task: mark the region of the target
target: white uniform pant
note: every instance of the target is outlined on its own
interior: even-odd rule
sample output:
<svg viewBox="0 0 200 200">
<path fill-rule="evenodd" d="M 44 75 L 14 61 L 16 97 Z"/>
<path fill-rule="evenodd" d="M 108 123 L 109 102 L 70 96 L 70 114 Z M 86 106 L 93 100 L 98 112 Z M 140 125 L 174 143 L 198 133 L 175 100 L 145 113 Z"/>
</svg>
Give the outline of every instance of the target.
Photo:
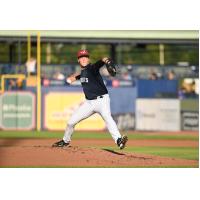
<svg viewBox="0 0 200 200">
<path fill-rule="evenodd" d="M 108 94 L 102 95 L 104 97 L 102 98 L 98 98 L 94 100 L 86 100 L 72 115 L 68 122 L 63 139 L 65 142 L 69 142 L 71 141 L 71 137 L 74 130 L 75 125 L 82 120 L 87 118 L 93 114 L 95 113 L 99 113 L 102 117 L 106 124 L 107 128 L 115 142 L 116 143 L 117 143 L 117 139 L 121 137 L 121 134 L 120 134 L 116 124 L 111 115 L 110 106 L 110 99 Z"/>
</svg>

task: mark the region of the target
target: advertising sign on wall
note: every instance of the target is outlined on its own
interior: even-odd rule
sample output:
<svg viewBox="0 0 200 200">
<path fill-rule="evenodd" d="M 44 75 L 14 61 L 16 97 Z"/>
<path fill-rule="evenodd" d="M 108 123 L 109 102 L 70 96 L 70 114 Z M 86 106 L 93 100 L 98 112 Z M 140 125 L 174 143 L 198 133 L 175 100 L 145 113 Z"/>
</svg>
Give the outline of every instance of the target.
<svg viewBox="0 0 200 200">
<path fill-rule="evenodd" d="M 153 130 L 158 131 L 156 130 L 169 131 L 179 131 L 180 129 L 180 104 L 179 100 L 175 99 L 137 99 L 136 104 L 136 129 L 139 130 Z"/>
<path fill-rule="evenodd" d="M 16 129 L 25 130 L 30 130 L 35 128 L 35 95 L 30 92 L 5 92 L 1 97 L 1 102 L 0 106 L 1 114 L 0 112 L 1 118 L 1 125 L 2 129 L 9 130 L 18 130 Z"/>
<path fill-rule="evenodd" d="M 181 114 L 182 130 L 191 130 L 198 131 L 199 129 L 199 113 L 197 112 L 183 111 Z"/>
<path fill-rule="evenodd" d="M 50 92 L 44 96 L 44 128 L 50 130 L 64 130 L 70 117 L 75 111 L 79 106 L 81 104 L 85 101 L 84 93 L 80 92 Z M 105 124 L 103 120 L 100 115 L 96 114 L 93 115 L 77 124 L 75 128 L 77 130 L 101 130 L 105 129 Z"/>
<path fill-rule="evenodd" d="M 119 129 L 120 130 L 134 130 L 135 128 L 135 115 L 131 113 L 120 113 L 122 114 L 117 114 L 113 115 L 113 117 L 116 122 L 117 126 Z"/>
</svg>

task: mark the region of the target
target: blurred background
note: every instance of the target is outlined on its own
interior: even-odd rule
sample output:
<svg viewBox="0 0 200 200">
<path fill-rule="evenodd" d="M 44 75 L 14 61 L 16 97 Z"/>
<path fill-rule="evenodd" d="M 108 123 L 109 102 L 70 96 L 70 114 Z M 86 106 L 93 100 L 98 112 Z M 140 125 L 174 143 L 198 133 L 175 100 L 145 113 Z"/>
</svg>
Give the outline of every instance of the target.
<svg viewBox="0 0 200 200">
<path fill-rule="evenodd" d="M 1 83 L 0 106 L 0 129 L 5 130 L 64 130 L 68 119 L 80 103 L 84 102 L 84 97 L 79 80 L 70 86 L 65 81 L 66 77 L 80 70 L 77 60 L 76 54 L 78 50 L 83 49 L 89 50 L 92 63 L 106 56 L 112 58 L 117 65 L 118 72 L 116 77 L 110 77 L 105 67 L 100 70 L 103 77 L 111 98 L 111 111 L 119 129 L 124 130 L 167 131 L 195 130 L 199 130 L 199 43 L 199 31 L 174 31 L 132 31 L 102 31 L 0 31 L 0 79 Z M 77 130 L 104 130 L 105 126 L 102 120 L 98 115 L 95 115 L 77 125 Z"/>
</svg>

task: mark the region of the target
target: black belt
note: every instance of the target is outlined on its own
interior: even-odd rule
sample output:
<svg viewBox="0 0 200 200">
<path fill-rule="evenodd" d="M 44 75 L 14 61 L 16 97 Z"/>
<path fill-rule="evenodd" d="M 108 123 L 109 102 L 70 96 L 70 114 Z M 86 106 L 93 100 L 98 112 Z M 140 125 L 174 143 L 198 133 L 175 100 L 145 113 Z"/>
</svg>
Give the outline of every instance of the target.
<svg viewBox="0 0 200 200">
<path fill-rule="evenodd" d="M 93 100 L 105 97 L 102 95 L 95 97 L 91 99 L 85 98 L 88 100 Z"/>
</svg>

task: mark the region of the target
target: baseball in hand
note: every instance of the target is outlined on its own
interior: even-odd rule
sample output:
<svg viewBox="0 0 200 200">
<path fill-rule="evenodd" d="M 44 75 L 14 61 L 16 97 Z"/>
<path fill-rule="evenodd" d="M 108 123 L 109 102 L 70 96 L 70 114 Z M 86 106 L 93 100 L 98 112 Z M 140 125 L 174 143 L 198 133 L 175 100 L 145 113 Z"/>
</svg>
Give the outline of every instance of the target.
<svg viewBox="0 0 200 200">
<path fill-rule="evenodd" d="M 69 78 L 67 78 L 66 82 L 70 84 L 72 83 L 71 79 Z"/>
</svg>

